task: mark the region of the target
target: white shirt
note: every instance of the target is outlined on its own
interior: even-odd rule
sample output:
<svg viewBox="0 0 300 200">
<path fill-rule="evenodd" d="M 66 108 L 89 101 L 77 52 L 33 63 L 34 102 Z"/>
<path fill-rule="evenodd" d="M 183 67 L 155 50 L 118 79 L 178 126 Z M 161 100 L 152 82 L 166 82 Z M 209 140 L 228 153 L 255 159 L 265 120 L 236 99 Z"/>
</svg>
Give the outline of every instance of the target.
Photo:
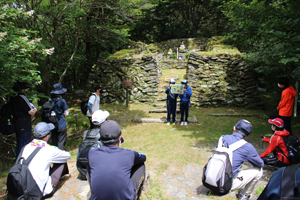
<svg viewBox="0 0 300 200">
<path fill-rule="evenodd" d="M 100 96 L 95 93 L 93 93 L 89 98 L 88 104 L 89 103 L 93 104 L 92 105 L 91 110 L 92 108 L 92 113 L 98 110 L 99 110 L 100 106 Z M 89 109 L 87 112 L 87 116 L 91 117 L 92 116 L 90 112 L 89 113 Z"/>
<path fill-rule="evenodd" d="M 50 174 L 49 176 L 50 168 L 50 164 L 55 163 L 65 163 L 70 156 L 71 156 L 70 153 L 59 149 L 58 147 L 49 145 L 46 141 L 35 139 L 33 141 L 25 146 L 22 156 L 26 159 L 34 151 L 37 146 L 42 147 L 41 149 L 30 162 L 28 167 L 36 183 L 42 192 L 46 183 L 46 186 L 44 192 L 44 196 L 52 192 L 53 188 L 52 187 L 52 180 Z"/>
</svg>

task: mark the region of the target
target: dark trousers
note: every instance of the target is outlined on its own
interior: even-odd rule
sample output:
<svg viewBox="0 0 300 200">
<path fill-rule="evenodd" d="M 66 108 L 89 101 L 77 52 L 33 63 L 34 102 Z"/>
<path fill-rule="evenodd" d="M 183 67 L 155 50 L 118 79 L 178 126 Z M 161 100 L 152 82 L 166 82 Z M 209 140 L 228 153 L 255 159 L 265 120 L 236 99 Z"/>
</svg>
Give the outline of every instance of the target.
<svg viewBox="0 0 300 200">
<path fill-rule="evenodd" d="M 51 193 L 50 193 L 43 197 L 46 198 L 53 196 L 54 192 L 55 193 L 57 185 L 58 185 L 60 178 L 66 174 L 69 174 L 69 171 L 67 163 L 55 163 L 51 169 L 50 167 L 50 171 L 49 175 L 51 176 L 52 182 L 51 181 L 53 189 Z"/>
<path fill-rule="evenodd" d="M 181 102 L 180 104 L 180 108 L 181 120 L 180 120 L 181 122 L 185 121 L 186 122 L 188 121 L 189 113 L 189 102 Z M 184 119 L 184 115 L 185 113 L 185 117 Z"/>
<path fill-rule="evenodd" d="M 139 197 L 146 177 L 146 171 L 145 164 L 143 163 L 141 164 L 135 165 L 131 170 L 131 177 L 130 177 L 132 182 L 135 194 L 134 197 L 136 200 Z M 89 182 L 89 186 L 90 184 L 90 169 L 88 164 L 87 169 L 87 178 Z"/>
<path fill-rule="evenodd" d="M 22 148 L 28 144 L 29 142 L 30 144 L 31 138 L 31 132 L 32 134 L 31 130 L 27 130 L 29 131 L 19 132 L 21 133 L 16 132 L 17 145 L 16 148 L 16 158 L 17 158 Z"/>
<path fill-rule="evenodd" d="M 139 196 L 141 192 L 144 181 L 146 177 L 146 169 L 144 163 L 143 163 L 133 166 L 133 167 L 131 171 L 131 179 L 135 193 L 135 198 L 136 200 Z"/>
<path fill-rule="evenodd" d="M 264 164 L 273 166 L 278 167 L 282 167 L 287 166 L 289 165 L 282 162 L 275 156 L 265 156 L 267 157 L 263 157 L 262 159 L 264 162 Z"/>
<path fill-rule="evenodd" d="M 171 114 L 172 116 L 172 122 L 176 122 L 176 109 L 177 105 L 176 103 L 172 104 L 171 105 L 168 101 L 167 104 L 167 122 L 170 122 Z"/>
<path fill-rule="evenodd" d="M 52 140 L 51 146 L 52 145 L 57 146 L 59 149 L 64 150 L 65 144 L 66 144 L 67 134 L 67 128 L 65 127 L 66 128 L 58 129 L 56 128 L 52 130 L 52 136 L 51 134 Z"/>
<path fill-rule="evenodd" d="M 90 123 L 90 129 L 91 129 L 95 128 L 93 123 L 92 122 L 92 117 L 90 117 L 88 116 Z"/>
<path fill-rule="evenodd" d="M 292 136 L 291 122 L 291 117 L 280 116 L 279 114 L 279 118 L 281 118 L 284 122 L 284 127 Z"/>
</svg>

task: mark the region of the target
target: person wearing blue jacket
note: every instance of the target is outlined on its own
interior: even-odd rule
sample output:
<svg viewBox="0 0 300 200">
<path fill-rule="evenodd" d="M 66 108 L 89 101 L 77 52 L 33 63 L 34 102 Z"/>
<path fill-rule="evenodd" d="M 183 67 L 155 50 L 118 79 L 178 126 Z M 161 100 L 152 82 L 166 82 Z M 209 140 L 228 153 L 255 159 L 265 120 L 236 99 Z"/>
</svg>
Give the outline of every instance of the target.
<svg viewBox="0 0 300 200">
<path fill-rule="evenodd" d="M 174 83 L 175 85 L 175 81 L 174 79 L 170 79 L 169 86 L 167 86 L 165 92 L 167 95 L 167 125 L 170 125 L 170 119 L 172 114 L 172 125 L 175 125 L 176 121 L 176 114 L 177 100 L 178 94 L 173 94 L 171 88 Z"/>
<path fill-rule="evenodd" d="M 192 95 L 192 91 L 191 87 L 188 86 L 186 80 L 182 80 L 181 83 L 182 84 L 184 85 L 183 93 L 179 94 L 180 100 L 180 108 L 181 120 L 181 125 L 187 125 L 188 118 L 189 116 L 190 98 Z M 184 115 L 185 113 L 185 117 L 184 119 Z"/>
<path fill-rule="evenodd" d="M 264 162 L 259 156 L 256 150 L 252 144 L 246 143 L 241 147 L 234 151 L 232 157 L 232 161 L 233 179 L 231 191 L 242 189 L 237 195 L 238 200 L 244 200 L 251 199 L 254 187 L 263 174 L 263 170 Z M 250 122 L 246 120 L 240 120 L 233 128 L 233 134 L 223 136 L 223 145 L 228 147 L 230 145 L 249 136 L 252 130 L 252 126 Z M 242 166 L 245 161 L 249 162 L 253 166 L 246 169 L 240 170 Z"/>
</svg>

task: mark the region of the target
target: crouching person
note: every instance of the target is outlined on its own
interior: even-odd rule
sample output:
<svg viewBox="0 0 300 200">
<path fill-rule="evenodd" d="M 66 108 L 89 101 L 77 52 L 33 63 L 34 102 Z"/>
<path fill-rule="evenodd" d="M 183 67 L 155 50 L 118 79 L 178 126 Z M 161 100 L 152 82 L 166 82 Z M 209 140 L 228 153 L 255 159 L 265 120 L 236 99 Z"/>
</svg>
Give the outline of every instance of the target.
<svg viewBox="0 0 300 200">
<path fill-rule="evenodd" d="M 41 122 L 36 125 L 34 129 L 34 139 L 30 143 L 26 145 L 20 153 L 17 160 L 21 160 L 20 158 L 22 157 L 26 160 L 29 156 L 37 147 L 41 147 L 41 148 L 29 163 L 28 168 L 32 176 L 44 197 L 49 197 L 53 195 L 60 179 L 64 175 L 69 174 L 68 168 L 66 162 L 70 157 L 70 153 L 59 149 L 58 147 L 49 145 L 47 142 L 49 140 L 51 131 L 56 127 L 50 123 Z M 54 166 L 50 167 L 51 163 Z"/>
<path fill-rule="evenodd" d="M 138 198 L 141 189 L 144 181 L 146 172 L 144 163 L 146 160 L 146 155 L 127 149 L 120 148 L 119 146 L 121 142 L 121 130 L 117 122 L 109 120 L 103 123 L 100 128 L 101 141 L 103 142 L 104 146 L 92 149 L 88 153 L 87 157 L 89 165 L 87 169 L 89 182 L 91 189 L 91 200 L 108 200 L 106 199 L 115 200 L 121 200 L 126 199 L 133 200 Z"/>
<path fill-rule="evenodd" d="M 237 195 L 237 199 L 244 200 L 252 198 L 252 193 L 256 184 L 263 174 L 263 170 L 264 162 L 259 156 L 256 150 L 252 144 L 246 143 L 240 148 L 233 152 L 232 162 L 233 174 L 234 177 L 232 185 L 231 191 L 237 190 L 241 190 Z M 227 143 L 229 145 L 233 144 L 233 143 L 248 137 L 252 130 L 252 126 L 250 122 L 246 120 L 241 120 L 234 126 L 233 135 L 225 135 L 223 138 L 223 143 Z M 243 170 L 239 170 L 242 166 L 244 161 L 246 161 L 253 165 L 253 166 Z"/>
<path fill-rule="evenodd" d="M 86 156 L 89 150 L 92 148 L 103 146 L 103 144 L 100 140 L 100 127 L 102 123 L 106 121 L 108 116 L 109 116 L 109 112 L 107 111 L 98 110 L 93 113 L 92 118 L 93 128 L 89 130 L 86 130 L 83 135 L 83 140 L 81 144 L 79 145 L 77 155 L 77 159 L 76 166 L 80 174 L 79 178 L 83 180 L 86 180 L 87 170 L 86 170 L 88 162 Z"/>
</svg>

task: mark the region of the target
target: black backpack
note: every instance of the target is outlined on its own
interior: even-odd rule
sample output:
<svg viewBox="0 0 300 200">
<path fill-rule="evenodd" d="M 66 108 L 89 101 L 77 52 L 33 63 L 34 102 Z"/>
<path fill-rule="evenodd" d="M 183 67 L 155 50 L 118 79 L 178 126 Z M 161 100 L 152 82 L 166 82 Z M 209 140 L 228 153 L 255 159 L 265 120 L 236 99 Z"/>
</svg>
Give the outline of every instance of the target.
<svg viewBox="0 0 300 200">
<path fill-rule="evenodd" d="M 39 199 L 43 197 L 43 195 L 42 191 L 41 191 L 33 178 L 31 173 L 28 167 L 29 164 L 33 158 L 38 152 L 42 147 L 37 147 L 30 155 L 26 160 L 22 157 L 21 158 L 25 146 L 20 153 L 15 164 L 10 170 L 8 174 L 7 181 L 7 188 L 8 194 L 7 196 L 9 200 L 32 200 Z M 20 162 L 22 159 L 23 159 L 23 161 L 21 165 Z"/>
<path fill-rule="evenodd" d="M 300 171 L 298 166 L 290 166 L 288 167 L 283 167 L 278 170 L 274 172 L 267 185 L 264 189 L 262 193 L 260 195 L 257 200 L 299 200 L 300 198 L 299 192 L 300 184 L 299 186 L 300 175 Z"/>
<path fill-rule="evenodd" d="M 14 133 L 15 131 L 15 127 L 12 115 L 12 108 L 11 101 L 7 101 L 9 102 L 2 106 L 2 108 L 0 110 L 0 132 L 5 135 L 9 135 Z"/>
<path fill-rule="evenodd" d="M 289 156 L 285 155 L 282 150 L 282 149 L 278 147 L 279 151 L 281 151 L 284 156 L 292 163 L 290 164 L 296 164 L 300 162 L 300 143 L 298 139 L 295 135 L 287 135 L 289 136 L 282 137 L 286 145 L 289 152 Z"/>
<path fill-rule="evenodd" d="M 83 102 L 82 100 L 80 106 L 81 110 L 84 115 L 87 115 L 88 105 L 89 98 L 86 99 L 83 100 Z M 95 95 L 96 96 L 94 93 L 91 95 Z"/>
<path fill-rule="evenodd" d="M 87 169 L 88 161 L 86 157 L 87 154 L 90 149 L 98 147 L 103 146 L 103 143 L 97 139 L 97 134 L 100 134 L 100 128 L 98 132 L 94 131 L 91 131 L 95 129 L 90 129 L 90 131 L 89 129 L 85 138 L 79 146 L 78 149 L 77 157 L 77 161 L 76 166 L 82 177 L 86 177 L 87 173 Z"/>
<path fill-rule="evenodd" d="M 42 113 L 41 117 L 43 122 L 50 123 L 54 124 L 56 128 L 58 125 L 59 120 L 56 114 L 55 104 L 61 99 L 63 98 L 59 97 L 54 101 L 51 100 L 51 99 L 43 104 L 42 109 Z"/>
</svg>

